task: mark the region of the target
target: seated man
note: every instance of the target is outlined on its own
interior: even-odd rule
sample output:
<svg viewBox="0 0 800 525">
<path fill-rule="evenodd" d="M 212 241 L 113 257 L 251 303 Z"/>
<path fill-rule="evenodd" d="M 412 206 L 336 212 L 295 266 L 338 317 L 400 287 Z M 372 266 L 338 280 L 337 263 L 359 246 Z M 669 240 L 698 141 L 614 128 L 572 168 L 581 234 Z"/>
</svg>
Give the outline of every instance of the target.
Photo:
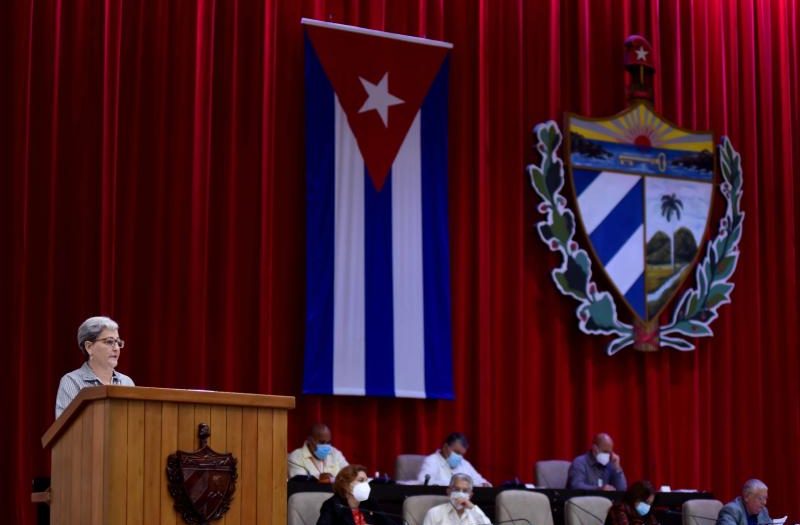
<svg viewBox="0 0 800 525">
<path fill-rule="evenodd" d="M 768 491 L 768 487 L 761 481 L 757 479 L 751 479 L 744 483 L 742 490 L 742 495 L 725 505 L 720 511 L 717 518 L 717 525 L 751 525 L 768 524 L 772 521 L 768 513 L 766 506 Z"/>
<path fill-rule="evenodd" d="M 469 501 L 472 495 L 473 483 L 471 477 L 465 474 L 453 474 L 447 491 L 450 501 L 428 509 L 422 525 L 482 525 L 492 523 L 481 509 Z"/>
<path fill-rule="evenodd" d="M 466 474 L 471 477 L 475 484 L 482 486 L 492 486 L 489 482 L 479 474 L 471 464 L 463 457 L 466 453 L 469 446 L 469 442 L 463 433 L 456 432 L 448 435 L 440 449 L 425 458 L 418 477 L 419 484 L 442 485 L 447 485 L 451 480 L 454 474 Z"/>
<path fill-rule="evenodd" d="M 568 474 L 567 489 L 618 491 L 625 491 L 627 487 L 627 481 L 620 465 L 620 457 L 613 452 L 613 440 L 607 433 L 600 433 L 595 436 L 591 449 L 586 453 L 575 458 L 569 468 Z"/>
<path fill-rule="evenodd" d="M 299 475 L 310 475 L 325 483 L 331 483 L 340 470 L 349 464 L 342 453 L 331 445 L 331 431 L 324 423 L 316 423 L 312 428 L 309 436 L 303 446 L 293 451 L 288 457 L 288 474 L 289 478 Z"/>
</svg>

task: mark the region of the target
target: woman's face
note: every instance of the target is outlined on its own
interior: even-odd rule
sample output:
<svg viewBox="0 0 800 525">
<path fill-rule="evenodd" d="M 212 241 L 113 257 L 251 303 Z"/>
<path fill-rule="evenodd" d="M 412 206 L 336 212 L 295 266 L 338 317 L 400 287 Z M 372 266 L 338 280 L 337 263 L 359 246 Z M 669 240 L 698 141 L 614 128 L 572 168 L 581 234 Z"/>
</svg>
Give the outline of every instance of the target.
<svg viewBox="0 0 800 525">
<path fill-rule="evenodd" d="M 90 356 L 89 361 L 94 364 L 104 367 L 115 369 L 117 365 L 121 350 L 121 342 L 119 338 L 119 334 L 117 330 L 104 329 L 98 336 L 95 341 L 87 344 L 87 352 Z"/>
<path fill-rule="evenodd" d="M 652 494 L 646 499 L 645 500 L 641 500 L 648 504 L 652 506 L 653 503 L 656 495 Z M 639 501 L 635 502 L 638 503 L 638 502 Z"/>
<path fill-rule="evenodd" d="M 358 483 L 367 481 L 368 477 L 365 471 L 358 471 L 356 478 L 351 482 L 348 491 L 352 496 L 354 488 Z"/>
<path fill-rule="evenodd" d="M 365 471 L 359 471 L 356 478 L 351 485 L 350 489 L 351 493 L 354 486 L 359 483 L 367 481 L 368 477 Z"/>
</svg>

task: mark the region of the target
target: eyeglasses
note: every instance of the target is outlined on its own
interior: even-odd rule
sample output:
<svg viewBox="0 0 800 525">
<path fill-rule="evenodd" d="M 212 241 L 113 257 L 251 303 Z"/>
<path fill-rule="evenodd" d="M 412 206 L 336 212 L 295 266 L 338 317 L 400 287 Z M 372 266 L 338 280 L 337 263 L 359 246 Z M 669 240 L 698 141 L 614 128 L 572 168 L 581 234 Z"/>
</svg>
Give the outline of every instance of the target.
<svg viewBox="0 0 800 525">
<path fill-rule="evenodd" d="M 124 340 L 117 338 L 110 337 L 103 339 L 98 340 L 94 341 L 103 343 L 108 346 L 112 346 L 117 345 L 120 349 L 124 348 L 125 344 Z"/>
</svg>

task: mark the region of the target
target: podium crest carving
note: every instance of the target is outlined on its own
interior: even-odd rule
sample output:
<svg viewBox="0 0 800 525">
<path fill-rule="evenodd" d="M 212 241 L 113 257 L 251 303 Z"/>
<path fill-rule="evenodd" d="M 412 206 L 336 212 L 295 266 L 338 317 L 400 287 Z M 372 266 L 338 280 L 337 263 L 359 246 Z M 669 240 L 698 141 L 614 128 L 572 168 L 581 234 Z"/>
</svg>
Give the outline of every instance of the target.
<svg viewBox="0 0 800 525">
<path fill-rule="evenodd" d="M 231 453 L 219 454 L 206 445 L 211 431 L 207 424 L 201 422 L 198 426 L 198 436 L 201 448 L 194 452 L 177 451 L 168 456 L 166 469 L 169 491 L 175 502 L 174 507 L 186 523 L 194 525 L 208 525 L 210 521 L 220 519 L 229 509 L 234 492 L 237 476 L 237 460 Z"/>
</svg>

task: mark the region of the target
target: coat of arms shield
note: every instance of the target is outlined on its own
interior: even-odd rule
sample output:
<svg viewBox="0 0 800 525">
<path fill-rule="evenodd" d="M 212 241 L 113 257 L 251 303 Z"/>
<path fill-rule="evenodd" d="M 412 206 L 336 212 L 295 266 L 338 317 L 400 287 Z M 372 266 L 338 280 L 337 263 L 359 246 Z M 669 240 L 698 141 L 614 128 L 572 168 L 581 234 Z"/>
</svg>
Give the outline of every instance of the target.
<svg viewBox="0 0 800 525">
<path fill-rule="evenodd" d="M 175 509 L 182 517 L 185 522 L 190 524 L 207 525 L 210 521 L 220 519 L 229 509 L 237 478 L 236 459 L 231 453 L 220 454 L 211 449 L 207 444 L 207 440 L 210 435 L 210 430 L 207 424 L 201 423 L 198 429 L 200 448 L 194 452 L 177 451 L 169 456 L 167 462 L 167 474 L 169 485 L 169 491 L 175 502 Z"/>
<path fill-rule="evenodd" d="M 624 303 L 639 320 L 646 323 L 658 316 L 690 273 L 705 238 L 713 197 L 714 165 L 714 141 L 711 133 L 695 133 L 674 126 L 652 111 L 648 104 L 640 101 L 614 117 L 603 119 L 590 119 L 572 115 L 567 115 L 567 170 L 571 178 L 579 221 L 597 261 Z"/>
<path fill-rule="evenodd" d="M 710 326 L 722 305 L 729 303 L 734 284 L 730 281 L 739 259 L 739 245 L 745 215 L 741 208 L 743 181 L 740 156 L 725 136 L 716 150 L 713 133 L 692 131 L 675 126 L 653 110 L 654 51 L 644 36 L 632 35 L 625 40 L 624 66 L 632 78 L 627 90 L 631 105 L 619 114 L 606 118 L 590 118 L 567 113 L 564 136 L 554 120 L 535 125 L 536 148 L 542 160 L 527 167 L 532 186 L 541 201 L 536 209 L 545 216 L 536 226 L 539 236 L 551 251 L 561 254 L 561 265 L 550 273 L 560 293 L 579 301 L 576 311 L 581 332 L 615 337 L 607 346 L 609 356 L 630 345 L 639 350 L 654 351 L 665 345 L 683 351 L 696 348 L 690 338 L 713 336 Z M 631 324 L 619 319 L 615 297 L 595 282 L 592 257 L 635 321 Z M 708 240 L 712 205 L 716 188 L 722 193 L 726 204 L 715 236 Z M 570 179 L 575 212 L 561 193 L 566 181 L 565 171 Z M 575 238 L 576 224 L 580 224 L 590 244 L 585 250 Z M 694 287 L 681 291 L 683 282 L 694 272 Z M 680 292 L 670 314 L 662 315 L 670 301 Z M 564 161 L 557 154 L 563 144 L 567 152 Z M 716 183 L 718 165 L 722 180 Z"/>
</svg>

